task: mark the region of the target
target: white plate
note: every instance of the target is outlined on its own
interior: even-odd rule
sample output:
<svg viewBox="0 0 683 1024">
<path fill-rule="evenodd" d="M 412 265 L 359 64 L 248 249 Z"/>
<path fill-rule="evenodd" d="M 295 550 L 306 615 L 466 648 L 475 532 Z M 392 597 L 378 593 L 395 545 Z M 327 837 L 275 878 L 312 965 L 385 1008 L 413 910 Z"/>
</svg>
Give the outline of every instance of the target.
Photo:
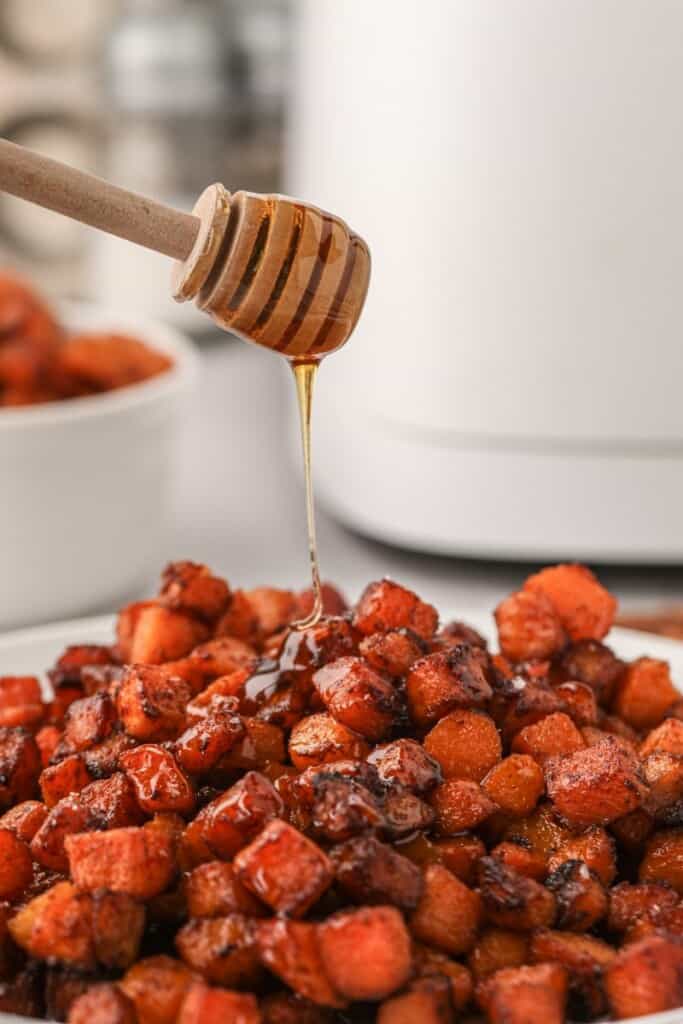
<svg viewBox="0 0 683 1024">
<path fill-rule="evenodd" d="M 114 639 L 114 616 L 96 618 L 88 618 L 11 632 L 0 636 L 0 674 L 34 674 L 39 676 L 54 663 L 55 658 L 70 644 L 95 643 L 109 643 Z M 652 635 L 629 630 L 613 629 L 608 639 L 610 645 L 620 657 L 630 660 L 646 654 L 669 662 L 674 680 L 683 682 L 683 643 Z M 491 616 L 480 611 L 461 609 L 452 616 L 468 623 L 490 639 L 495 635 Z M 683 1009 L 631 1019 L 630 1024 L 681 1024 L 683 1020 Z M 31 1019 L 0 1013 L 0 1024 L 31 1024 Z M 445 622 L 450 616 L 443 616 Z"/>
</svg>

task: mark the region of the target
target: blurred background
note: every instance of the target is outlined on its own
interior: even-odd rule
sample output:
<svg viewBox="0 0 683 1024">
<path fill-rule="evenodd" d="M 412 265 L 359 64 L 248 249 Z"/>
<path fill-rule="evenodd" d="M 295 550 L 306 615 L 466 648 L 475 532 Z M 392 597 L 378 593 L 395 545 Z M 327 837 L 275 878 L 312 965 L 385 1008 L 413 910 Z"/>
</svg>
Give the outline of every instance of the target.
<svg viewBox="0 0 683 1024">
<path fill-rule="evenodd" d="M 683 365 L 680 260 L 682 147 L 674 128 L 680 116 L 683 11 L 675 0 L 556 0 L 470 0 L 340 4 L 329 0 L 142 0 L 4 0 L 0 8 L 0 134 L 187 210 L 211 180 L 235 189 L 293 192 L 336 211 L 371 242 L 375 275 L 367 311 L 349 348 L 323 366 L 314 436 L 322 572 L 354 595 L 368 579 L 387 573 L 408 583 L 444 608 L 488 607 L 531 566 L 560 556 L 607 564 L 604 574 L 629 606 L 650 606 L 682 595 L 683 538 L 677 510 L 683 497 L 683 416 L 677 396 Z M 202 315 L 169 299 L 167 260 L 0 194 L 0 262 L 19 270 L 54 298 L 82 298 L 162 319 L 189 333 L 202 349 L 201 380 L 184 420 L 166 557 L 203 560 L 241 584 L 301 585 L 307 580 L 303 504 L 296 445 L 293 389 L 283 362 L 214 331 Z"/>
</svg>

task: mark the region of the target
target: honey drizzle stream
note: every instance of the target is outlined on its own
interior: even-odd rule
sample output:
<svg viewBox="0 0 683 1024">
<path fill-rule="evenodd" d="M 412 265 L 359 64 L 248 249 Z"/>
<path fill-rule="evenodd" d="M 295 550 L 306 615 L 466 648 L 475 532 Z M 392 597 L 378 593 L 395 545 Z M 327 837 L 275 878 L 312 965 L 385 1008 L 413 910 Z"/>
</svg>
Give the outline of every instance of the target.
<svg viewBox="0 0 683 1024">
<path fill-rule="evenodd" d="M 291 624 L 293 629 L 303 630 L 317 624 L 323 612 L 323 603 L 317 549 L 311 454 L 311 417 L 314 386 L 319 363 L 317 360 L 292 360 L 291 364 L 295 380 L 299 411 L 302 449 L 304 469 L 305 493 L 309 553 L 312 582 L 313 604 L 311 612 L 304 618 Z"/>
</svg>

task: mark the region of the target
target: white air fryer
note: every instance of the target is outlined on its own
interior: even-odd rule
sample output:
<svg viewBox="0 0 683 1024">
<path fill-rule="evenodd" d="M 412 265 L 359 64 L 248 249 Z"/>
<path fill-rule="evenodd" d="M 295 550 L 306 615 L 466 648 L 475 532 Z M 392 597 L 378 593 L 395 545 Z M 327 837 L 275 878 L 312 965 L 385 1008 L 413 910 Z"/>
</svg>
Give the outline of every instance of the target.
<svg viewBox="0 0 683 1024">
<path fill-rule="evenodd" d="M 323 365 L 315 417 L 315 470 L 321 498 L 341 520 L 369 535 L 414 549 L 475 556 L 639 562 L 683 562 L 683 2 L 671 0 L 302 0 L 299 8 L 287 190 L 340 212 L 368 238 L 373 254 L 373 277 L 367 307 L 350 345 Z"/>
</svg>

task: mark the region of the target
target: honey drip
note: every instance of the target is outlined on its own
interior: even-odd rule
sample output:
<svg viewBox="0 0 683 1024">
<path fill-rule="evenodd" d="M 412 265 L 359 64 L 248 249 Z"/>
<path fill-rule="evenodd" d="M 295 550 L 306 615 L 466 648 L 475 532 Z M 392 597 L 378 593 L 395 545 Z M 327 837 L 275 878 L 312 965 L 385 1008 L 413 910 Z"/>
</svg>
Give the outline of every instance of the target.
<svg viewBox="0 0 683 1024">
<path fill-rule="evenodd" d="M 291 624 L 294 630 L 304 630 L 316 624 L 323 613 L 323 602 L 317 550 L 314 497 L 313 492 L 311 447 L 311 417 L 314 386 L 319 363 L 317 360 L 296 361 L 292 360 L 291 364 L 295 379 L 299 413 L 304 472 L 308 544 L 312 584 L 313 604 L 311 612 L 304 618 Z"/>
</svg>

